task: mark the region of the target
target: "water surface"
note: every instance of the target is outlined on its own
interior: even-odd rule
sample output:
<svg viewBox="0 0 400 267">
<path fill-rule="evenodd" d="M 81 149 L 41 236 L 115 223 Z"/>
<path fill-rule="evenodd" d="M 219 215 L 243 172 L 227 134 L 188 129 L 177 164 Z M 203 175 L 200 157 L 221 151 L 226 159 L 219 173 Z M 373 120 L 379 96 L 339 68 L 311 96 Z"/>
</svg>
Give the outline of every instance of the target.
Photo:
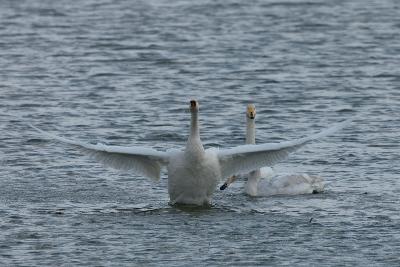
<svg viewBox="0 0 400 267">
<path fill-rule="evenodd" d="M 168 206 L 166 173 L 158 184 L 138 175 L 107 169 L 71 148 L 41 140 L 28 126 L 13 118 L 1 115 L 0 160 L 0 263 L 5 266 L 44 266 L 48 265 L 123 266 L 287 265 L 291 266 L 356 265 L 392 266 L 399 264 L 400 251 L 399 180 L 400 74 L 399 3 L 393 0 L 360 1 L 277 1 L 153 1 L 6 1 L 0 1 L 0 104 L 2 114 L 15 114 L 46 130 L 84 141 L 123 145 L 148 145 L 163 150 L 182 147 L 187 137 L 189 117 L 187 106 L 191 98 L 199 99 L 201 109 L 202 140 L 206 146 L 230 147 L 244 143 L 245 105 L 253 102 L 257 108 L 257 142 L 278 142 L 308 135 L 343 119 L 353 117 L 353 124 L 342 131 L 306 147 L 275 167 L 277 172 L 306 173 L 323 176 L 327 183 L 325 194 L 251 198 L 242 194 L 243 180 L 224 191 L 216 189 L 212 207 L 197 209 Z"/>
</svg>

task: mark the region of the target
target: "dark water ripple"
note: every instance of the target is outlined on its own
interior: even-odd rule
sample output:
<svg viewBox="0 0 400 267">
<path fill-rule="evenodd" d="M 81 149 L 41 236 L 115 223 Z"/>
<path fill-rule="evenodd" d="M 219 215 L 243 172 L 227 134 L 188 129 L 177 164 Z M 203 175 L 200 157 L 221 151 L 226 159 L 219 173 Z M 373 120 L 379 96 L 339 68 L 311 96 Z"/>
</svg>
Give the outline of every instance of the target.
<svg viewBox="0 0 400 267">
<path fill-rule="evenodd" d="M 399 264 L 400 250 L 399 181 L 400 73 L 399 4 L 394 0 L 308 1 L 173 1 L 154 0 L 148 1 L 7 1 L 0 1 L 0 100 L 2 112 L 22 117 L 45 129 L 86 141 L 125 145 L 150 145 L 163 150 L 184 145 L 188 128 L 187 100 L 197 97 L 201 106 L 202 138 L 206 146 L 232 146 L 244 143 L 244 106 L 251 101 L 258 107 L 257 142 L 277 142 L 305 135 L 345 118 L 354 117 L 354 123 L 343 131 L 309 146 L 275 167 L 278 172 L 303 172 L 322 175 L 327 182 L 326 192 L 318 195 L 284 197 L 250 198 L 242 194 L 242 181 L 225 192 L 215 192 L 213 207 L 203 208 L 168 206 L 165 172 L 159 184 L 136 175 L 103 168 L 72 149 L 41 140 L 16 119 L 1 115 L 0 162 L 0 264 L 6 266 L 133 266 L 272 265 L 306 266 L 343 265 L 394 266 Z"/>
</svg>

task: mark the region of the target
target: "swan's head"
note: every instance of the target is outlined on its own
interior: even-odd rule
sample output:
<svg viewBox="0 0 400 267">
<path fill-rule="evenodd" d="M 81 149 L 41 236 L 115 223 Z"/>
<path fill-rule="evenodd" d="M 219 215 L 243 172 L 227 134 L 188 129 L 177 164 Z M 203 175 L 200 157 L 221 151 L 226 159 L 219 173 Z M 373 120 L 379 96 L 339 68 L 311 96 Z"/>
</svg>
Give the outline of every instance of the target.
<svg viewBox="0 0 400 267">
<path fill-rule="evenodd" d="M 255 119 L 256 113 L 255 105 L 253 104 L 249 104 L 247 107 L 247 111 L 246 113 L 248 118 L 251 119 Z"/>
<path fill-rule="evenodd" d="M 197 112 L 199 109 L 199 105 L 197 101 L 195 100 L 191 100 L 190 103 L 190 112 Z"/>
</svg>

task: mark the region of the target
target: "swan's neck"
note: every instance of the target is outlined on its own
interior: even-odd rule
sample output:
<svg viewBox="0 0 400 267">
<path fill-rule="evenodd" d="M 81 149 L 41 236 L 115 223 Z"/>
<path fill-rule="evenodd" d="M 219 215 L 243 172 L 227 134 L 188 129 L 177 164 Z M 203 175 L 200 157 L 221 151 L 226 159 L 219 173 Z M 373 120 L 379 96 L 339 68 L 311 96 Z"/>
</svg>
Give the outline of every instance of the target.
<svg viewBox="0 0 400 267">
<path fill-rule="evenodd" d="M 200 135 L 198 117 L 198 112 L 193 112 L 191 113 L 191 117 L 190 134 L 187 143 L 186 149 L 187 150 L 185 151 L 194 156 L 202 156 L 204 153 L 204 149 L 200 139 Z"/>
<path fill-rule="evenodd" d="M 189 139 L 192 138 L 196 138 L 200 139 L 199 127 L 198 116 L 198 112 L 193 112 L 191 113 L 191 117 L 190 134 Z"/>
<path fill-rule="evenodd" d="M 260 170 L 256 170 L 251 172 L 248 174 L 248 179 L 245 185 L 245 190 L 247 193 L 248 194 L 252 196 L 257 196 L 258 192 L 258 185 L 261 175 L 261 174 Z"/>
<path fill-rule="evenodd" d="M 255 144 L 255 119 L 251 119 L 247 117 L 246 135 L 246 144 Z"/>
<path fill-rule="evenodd" d="M 256 169 L 248 174 L 248 178 L 246 183 L 246 187 L 245 189 L 248 194 L 252 196 L 256 196 L 257 194 L 258 184 L 261 176 L 261 172 L 260 169 Z M 246 144 L 255 144 L 255 119 L 251 119 L 247 117 L 246 136 Z"/>
</svg>

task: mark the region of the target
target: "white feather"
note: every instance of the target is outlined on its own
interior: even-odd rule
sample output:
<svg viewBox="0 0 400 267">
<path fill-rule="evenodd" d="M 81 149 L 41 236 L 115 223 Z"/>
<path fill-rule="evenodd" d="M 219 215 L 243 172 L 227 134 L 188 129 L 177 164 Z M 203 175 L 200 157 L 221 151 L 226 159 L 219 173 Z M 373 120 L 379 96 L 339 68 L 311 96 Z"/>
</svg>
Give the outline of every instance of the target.
<svg viewBox="0 0 400 267">
<path fill-rule="evenodd" d="M 310 136 L 295 140 L 272 144 L 246 145 L 239 146 L 229 149 L 222 149 L 218 151 L 218 157 L 220 165 L 222 179 L 232 175 L 249 172 L 265 166 L 271 166 L 287 157 L 290 153 L 295 151 L 311 141 L 318 139 L 333 133 L 347 125 L 350 121 L 348 120 L 327 129 L 319 133 Z"/>
<path fill-rule="evenodd" d="M 167 152 L 162 152 L 152 149 L 144 147 L 133 147 L 111 146 L 100 144 L 89 144 L 69 139 L 48 133 L 32 125 L 29 125 L 39 132 L 45 137 L 67 144 L 74 146 L 92 158 L 93 158 L 107 166 L 122 170 L 132 170 L 139 174 L 146 176 L 155 180 L 159 180 L 161 167 L 163 165 L 167 165 L 169 158 Z"/>
</svg>

